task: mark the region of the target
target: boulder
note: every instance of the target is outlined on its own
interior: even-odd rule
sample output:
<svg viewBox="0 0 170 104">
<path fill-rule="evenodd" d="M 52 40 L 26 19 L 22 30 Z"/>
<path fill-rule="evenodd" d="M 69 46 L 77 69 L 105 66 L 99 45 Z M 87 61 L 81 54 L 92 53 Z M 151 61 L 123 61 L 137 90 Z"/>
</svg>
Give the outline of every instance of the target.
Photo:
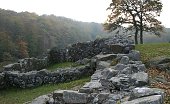
<svg viewBox="0 0 170 104">
<path fill-rule="evenodd" d="M 149 60 L 146 64 L 148 67 L 153 67 L 166 71 L 166 70 L 170 70 L 170 57 L 162 56 L 158 57 L 156 57 Z"/>
<path fill-rule="evenodd" d="M 22 69 L 21 65 L 18 63 L 12 63 L 14 64 L 9 64 L 5 66 L 3 66 L 4 69 L 2 70 L 7 71 L 21 71 Z"/>
<path fill-rule="evenodd" d="M 115 70 L 121 71 L 122 70 L 127 67 L 127 65 L 121 64 L 120 63 L 115 66 Z"/>
<path fill-rule="evenodd" d="M 131 50 L 128 55 L 129 58 L 134 61 L 140 61 L 140 52 L 136 50 Z"/>
<path fill-rule="evenodd" d="M 57 90 L 52 93 L 53 95 L 52 96 L 54 100 L 54 102 L 61 104 L 64 103 L 63 96 L 63 92 L 68 90 Z"/>
<path fill-rule="evenodd" d="M 102 69 L 108 68 L 110 65 L 111 64 L 105 61 L 99 61 L 97 64 L 96 70 L 97 68 L 97 70 Z"/>
<path fill-rule="evenodd" d="M 89 93 L 93 93 L 91 92 L 95 93 L 100 92 L 100 91 L 102 87 L 101 83 L 98 81 L 92 81 L 94 82 L 89 82 L 85 84 L 82 88 L 80 88 L 79 92 L 84 93 L 84 92 Z"/>
<path fill-rule="evenodd" d="M 117 75 L 118 72 L 115 70 L 110 68 L 106 68 L 101 72 L 102 78 L 103 79 L 109 79 Z"/>
<path fill-rule="evenodd" d="M 116 54 L 121 53 L 123 53 L 124 47 L 123 45 L 114 44 L 110 44 L 112 45 L 109 45 L 109 47 L 112 53 Z"/>
<path fill-rule="evenodd" d="M 76 91 L 66 90 L 68 91 L 64 91 L 63 94 L 63 99 L 65 103 L 74 104 L 86 104 L 88 100 L 88 95 L 85 93 L 79 93 Z"/>
<path fill-rule="evenodd" d="M 106 79 L 100 79 L 100 83 L 101 83 L 103 89 L 101 90 L 104 90 L 106 92 L 112 92 L 112 90 L 116 89 L 116 88 L 112 82 L 110 80 Z"/>
<path fill-rule="evenodd" d="M 131 93 L 130 98 L 132 100 L 143 97 L 155 95 L 161 95 L 163 100 L 164 96 L 164 90 L 159 89 L 155 88 L 141 87 L 136 87 L 138 88 L 134 88 Z"/>
<path fill-rule="evenodd" d="M 129 57 L 127 56 L 123 56 L 120 61 L 120 64 L 125 64 L 126 66 L 129 62 Z"/>
<path fill-rule="evenodd" d="M 95 58 L 99 61 L 106 61 L 115 59 L 117 56 L 116 54 L 108 54 L 102 55 L 104 54 L 98 54 L 100 55 L 96 55 Z"/>
<path fill-rule="evenodd" d="M 132 81 L 136 87 L 137 86 L 140 87 L 140 86 L 144 86 L 148 84 L 149 80 L 148 74 L 144 72 L 140 72 L 133 74 L 131 77 Z"/>
<path fill-rule="evenodd" d="M 132 84 L 131 85 L 131 81 L 130 77 L 124 74 L 120 75 L 116 77 L 113 77 L 110 79 L 109 80 L 115 87 L 116 90 L 129 90 L 129 89 Z"/>
<path fill-rule="evenodd" d="M 95 81 L 100 79 L 101 78 L 102 78 L 101 72 L 102 74 L 102 70 L 96 70 L 95 72 L 91 77 L 91 81 Z"/>
<path fill-rule="evenodd" d="M 99 93 L 101 94 L 97 94 L 97 95 L 93 100 L 93 104 L 103 104 L 106 99 L 107 101 L 107 99 L 109 95 L 109 93 Z"/>
<path fill-rule="evenodd" d="M 163 104 L 162 100 L 163 102 L 163 100 L 161 95 L 151 95 L 153 96 L 149 96 L 136 99 L 130 101 L 126 101 L 120 104 Z"/>
<path fill-rule="evenodd" d="M 132 69 L 129 67 L 127 67 L 125 68 L 118 73 L 122 74 L 126 74 L 127 75 L 132 74 Z"/>
<path fill-rule="evenodd" d="M 35 99 L 30 103 L 28 104 L 47 104 L 50 99 L 50 97 L 46 95 L 41 95 L 43 96 L 40 96 Z"/>
</svg>

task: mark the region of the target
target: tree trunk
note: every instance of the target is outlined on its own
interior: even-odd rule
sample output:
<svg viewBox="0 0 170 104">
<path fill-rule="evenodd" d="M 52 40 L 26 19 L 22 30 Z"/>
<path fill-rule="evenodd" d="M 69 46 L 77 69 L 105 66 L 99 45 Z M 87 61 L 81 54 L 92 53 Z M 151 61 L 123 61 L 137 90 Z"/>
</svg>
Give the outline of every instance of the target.
<svg viewBox="0 0 170 104">
<path fill-rule="evenodd" d="M 143 44 L 143 30 L 140 29 L 140 44 Z"/>
<path fill-rule="evenodd" d="M 141 12 L 140 19 L 140 44 L 143 44 L 143 20 L 142 15 L 143 17 L 142 13 L 144 12 Z"/>
<path fill-rule="evenodd" d="M 135 36 L 135 44 L 138 44 L 138 29 L 136 27 Z"/>
</svg>

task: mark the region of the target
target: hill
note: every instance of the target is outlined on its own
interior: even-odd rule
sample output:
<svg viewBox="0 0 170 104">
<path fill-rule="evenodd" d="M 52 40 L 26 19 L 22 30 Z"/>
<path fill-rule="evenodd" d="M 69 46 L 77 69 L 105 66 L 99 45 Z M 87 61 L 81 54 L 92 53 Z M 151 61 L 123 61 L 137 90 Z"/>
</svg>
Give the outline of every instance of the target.
<svg viewBox="0 0 170 104">
<path fill-rule="evenodd" d="M 68 45 L 68 44 L 72 44 L 78 42 L 82 42 L 96 39 L 98 37 L 102 37 L 105 33 L 101 24 L 76 21 L 68 18 L 62 17 L 57 17 L 53 15 L 42 15 L 40 16 L 34 13 L 24 12 L 18 13 L 13 11 L 0 9 L 0 62 L 3 61 L 9 60 L 14 58 L 35 57 L 40 56 L 47 52 L 48 50 L 49 49 L 53 47 L 62 48 Z"/>
</svg>

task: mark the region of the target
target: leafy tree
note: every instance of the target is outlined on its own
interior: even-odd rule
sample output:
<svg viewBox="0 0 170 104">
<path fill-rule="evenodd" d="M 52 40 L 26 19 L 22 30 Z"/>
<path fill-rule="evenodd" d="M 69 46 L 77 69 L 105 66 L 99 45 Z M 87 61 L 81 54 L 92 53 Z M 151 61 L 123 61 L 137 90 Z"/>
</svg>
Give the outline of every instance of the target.
<svg viewBox="0 0 170 104">
<path fill-rule="evenodd" d="M 4 60 L 3 55 L 4 57 L 5 53 L 7 53 L 11 55 L 15 53 L 16 52 L 14 52 L 16 47 L 15 46 L 15 45 L 12 41 L 10 37 L 7 32 L 0 32 L 0 62 Z"/>
<path fill-rule="evenodd" d="M 164 30 L 163 29 L 163 25 L 162 27 L 161 22 L 156 19 L 157 16 L 160 16 L 161 11 L 163 6 L 160 0 L 112 0 L 109 7 L 106 9 L 111 11 L 110 15 L 108 15 L 108 18 L 106 23 L 104 23 L 104 25 L 105 29 L 111 31 L 118 30 L 119 33 L 119 29 L 123 27 L 126 31 L 135 31 L 135 44 L 138 44 L 138 35 L 140 31 L 140 43 L 143 44 L 143 31 L 145 31 L 160 36 L 160 31 Z"/>
<path fill-rule="evenodd" d="M 63 17 L 57 17 L 53 15 L 44 15 L 40 16 L 34 13 L 24 12 L 18 13 L 13 11 L 0 9 L 0 62 L 2 62 L 5 58 L 5 61 L 8 57 L 10 60 L 10 54 L 13 60 L 20 58 L 29 57 L 27 56 L 34 57 L 40 57 L 50 49 L 53 47 L 62 48 L 66 47 L 68 44 L 72 44 L 77 42 L 81 42 L 95 39 L 96 35 L 102 35 L 107 33 L 102 30 L 102 28 L 103 28 L 101 24 L 94 23 L 90 23 L 75 21 L 71 19 Z"/>
<path fill-rule="evenodd" d="M 18 48 L 19 54 L 19 58 L 28 58 L 29 56 L 28 51 L 27 47 L 28 49 L 27 44 L 25 41 L 21 40 L 19 40 L 18 43 Z"/>
</svg>

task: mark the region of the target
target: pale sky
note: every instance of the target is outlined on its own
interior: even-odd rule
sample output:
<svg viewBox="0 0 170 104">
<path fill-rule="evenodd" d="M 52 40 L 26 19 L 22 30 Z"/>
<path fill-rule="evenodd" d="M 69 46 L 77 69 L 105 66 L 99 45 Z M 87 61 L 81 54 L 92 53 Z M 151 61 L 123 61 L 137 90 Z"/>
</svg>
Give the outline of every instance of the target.
<svg viewBox="0 0 170 104">
<path fill-rule="evenodd" d="M 39 15 L 46 14 L 48 15 L 53 14 L 57 16 L 62 16 L 76 20 L 80 21 L 89 22 L 95 22 L 102 23 L 106 20 L 107 16 L 107 13 L 106 8 L 108 7 L 111 0 L 0 0 L 0 8 L 5 9 L 12 10 L 18 12 L 25 12 L 23 11 L 33 12 Z M 163 11 L 159 20 L 162 21 L 163 25 L 170 28 L 170 0 L 162 0 L 163 4 Z"/>
</svg>

